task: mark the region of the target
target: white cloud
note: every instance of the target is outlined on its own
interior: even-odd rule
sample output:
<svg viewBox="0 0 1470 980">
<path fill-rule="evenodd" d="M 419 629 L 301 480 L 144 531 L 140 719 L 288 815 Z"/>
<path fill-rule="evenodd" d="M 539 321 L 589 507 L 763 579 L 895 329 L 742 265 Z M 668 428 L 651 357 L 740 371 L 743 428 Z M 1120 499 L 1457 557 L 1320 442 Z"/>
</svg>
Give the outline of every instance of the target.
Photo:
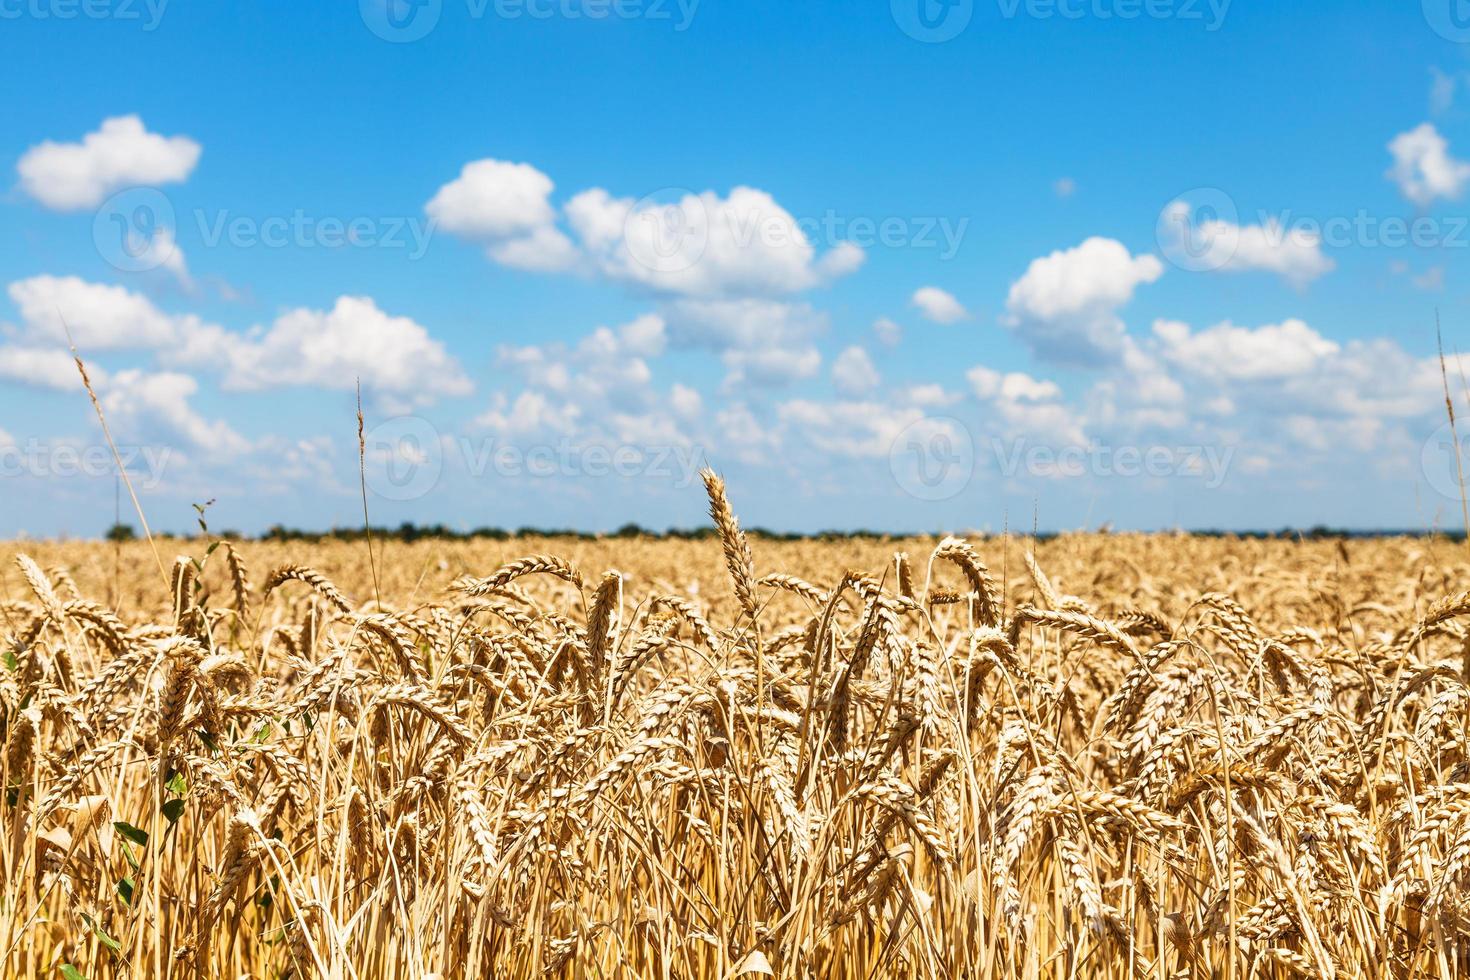
<svg viewBox="0 0 1470 980">
<path fill-rule="evenodd" d="M 1197 332 L 1181 321 L 1157 320 L 1152 329 L 1164 358 L 1194 374 L 1215 379 L 1256 381 L 1293 377 L 1313 371 L 1341 349 L 1338 344 L 1323 337 L 1300 319 L 1288 319 L 1279 324 L 1270 324 L 1255 328 L 1240 327 L 1226 321 Z"/>
<path fill-rule="evenodd" d="M 576 265 L 580 257 L 575 245 L 561 232 L 548 224 L 535 229 L 522 237 L 494 242 L 487 246 L 487 255 L 493 260 L 505 266 L 536 272 L 554 272 L 569 269 Z"/>
<path fill-rule="evenodd" d="M 1155 282 L 1163 273 L 1163 266 L 1154 255 L 1131 256 L 1125 246 L 1111 238 L 1091 237 L 1074 248 L 1056 251 L 1032 261 L 1023 276 L 1011 285 L 1007 300 L 1007 315 L 1002 321 L 1038 353 L 1059 361 L 1083 362 L 1116 359 L 1121 353 L 1124 326 L 1116 312 L 1131 299 L 1137 285 Z"/>
<path fill-rule="evenodd" d="M 862 263 L 862 251 L 849 243 L 840 243 L 821 258 L 793 216 L 764 191 L 738 185 L 724 199 L 712 191 L 685 194 L 676 201 L 660 203 L 613 197 L 600 187 L 577 194 L 565 205 L 566 218 L 598 271 L 609 278 L 664 294 L 701 298 L 776 297 L 812 288 L 855 270 Z"/>
<path fill-rule="evenodd" d="M 903 330 L 901 326 L 887 317 L 880 317 L 873 324 L 873 333 L 878 342 L 886 347 L 897 347 L 903 339 Z"/>
<path fill-rule="evenodd" d="M 184 181 L 194 169 L 202 150 L 199 144 L 184 136 L 166 137 L 148 132 L 139 116 L 129 115 L 105 119 L 97 131 L 84 136 L 80 143 L 61 143 L 46 141 L 25 151 L 17 165 L 21 188 L 33 198 L 52 210 L 69 211 L 96 207 L 111 193 L 130 186 L 153 186 Z"/>
<path fill-rule="evenodd" d="M 268 330 L 239 334 L 211 326 L 192 332 L 188 345 L 172 357 L 178 363 L 208 365 L 222 371 L 225 390 L 253 391 L 283 386 L 306 385 L 335 390 L 351 390 L 360 378 L 364 390 L 395 405 L 425 405 L 442 397 L 468 394 L 472 386 L 455 359 L 423 327 L 408 317 L 392 316 L 379 309 L 370 297 L 342 296 L 329 311 L 299 308 L 280 315 Z"/>
<path fill-rule="evenodd" d="M 164 313 L 145 297 L 119 286 L 90 283 L 74 276 L 41 275 L 11 283 L 7 291 L 33 339 L 65 343 L 67 328 L 84 353 L 92 350 L 165 347 L 178 341 L 183 322 L 198 322 L 192 318 L 177 318 Z"/>
<path fill-rule="evenodd" d="M 109 421 L 122 433 L 145 439 L 160 435 L 169 438 L 177 438 L 211 456 L 228 457 L 249 451 L 250 443 L 222 420 L 208 421 L 188 402 L 198 391 L 198 382 L 190 375 L 174 372 L 148 372 L 129 368 L 114 375 L 101 399 Z"/>
<path fill-rule="evenodd" d="M 1075 180 L 1069 177 L 1063 177 L 1056 180 L 1053 184 L 1053 189 L 1056 196 L 1064 199 L 1073 195 L 1077 188 Z"/>
<path fill-rule="evenodd" d="M 569 435 L 577 430 L 582 411 L 579 406 L 569 403 L 554 403 L 546 394 L 536 391 L 523 391 L 511 403 L 503 393 L 497 393 L 493 399 L 492 408 L 475 419 L 477 425 L 509 436 L 521 436 L 545 432 Z"/>
<path fill-rule="evenodd" d="M 833 382 L 838 391 L 844 395 L 858 397 L 869 392 L 880 385 L 881 379 L 867 352 L 859 346 L 850 346 L 842 351 L 834 362 L 831 370 Z"/>
<path fill-rule="evenodd" d="M 1044 438 L 1055 444 L 1080 444 L 1086 441 L 1082 426 L 1070 408 L 1061 402 L 1062 392 L 1055 382 L 1035 378 L 1022 372 L 1001 373 L 978 364 L 965 373 L 975 397 L 996 412 L 1007 436 L 1022 434 Z"/>
<path fill-rule="evenodd" d="M 838 242 L 817 261 L 816 271 L 822 281 L 831 281 L 849 275 L 861 267 L 866 260 L 866 253 L 858 246 L 850 242 Z"/>
<path fill-rule="evenodd" d="M 907 387 L 899 392 L 900 400 L 921 408 L 936 408 L 953 404 L 961 399 L 962 395 L 950 391 L 937 383 L 926 383 Z"/>
<path fill-rule="evenodd" d="M 765 428 L 746 403 L 739 402 L 720 410 L 716 415 L 716 424 L 724 449 L 733 457 L 743 462 L 755 464 L 769 464 L 783 446 L 780 432 Z"/>
<path fill-rule="evenodd" d="M 645 314 L 617 328 L 599 326 L 572 347 L 559 343 L 519 347 L 503 346 L 498 353 L 501 363 L 514 369 L 531 385 L 587 403 L 599 399 L 611 399 L 619 408 L 644 407 L 652 396 L 649 387 L 652 375 L 646 359 L 660 355 L 666 346 L 666 328 L 663 318 L 654 314 Z"/>
<path fill-rule="evenodd" d="M 932 321 L 943 324 L 951 324 L 967 318 L 971 315 L 954 296 L 946 291 L 937 287 L 925 286 L 916 290 L 911 298 L 911 305 L 919 309 L 924 316 Z"/>
<path fill-rule="evenodd" d="M 894 442 L 907 427 L 924 419 L 924 413 L 918 407 L 899 407 L 876 402 L 847 401 L 830 403 L 798 399 L 778 405 L 778 416 L 783 425 L 819 450 L 839 457 L 870 458 L 887 457 Z M 943 426 L 942 419 L 935 423 Z"/>
<path fill-rule="evenodd" d="M 1397 185 L 1405 198 L 1423 208 L 1438 198 L 1459 199 L 1470 179 L 1470 163 L 1452 157 L 1448 151 L 1448 143 L 1433 124 L 1426 122 L 1413 129 L 1395 136 L 1387 146 L 1395 162 L 1385 175 Z"/>
<path fill-rule="evenodd" d="M 1165 212 L 1161 227 L 1178 236 L 1170 245 L 1188 247 L 1189 267 L 1193 269 L 1230 272 L 1265 271 L 1277 274 L 1294 286 L 1301 288 L 1335 268 L 1336 262 L 1322 253 L 1320 235 L 1305 227 L 1286 228 L 1276 217 L 1268 217 L 1259 225 L 1240 226 L 1223 219 L 1213 219 L 1190 225 L 1190 206 L 1182 201 L 1171 204 Z"/>
<path fill-rule="evenodd" d="M 671 388 L 669 399 L 670 405 L 675 414 L 684 420 L 689 421 L 696 418 L 701 414 L 703 407 L 703 401 L 700 393 L 696 390 L 680 383 L 675 383 Z"/>
<path fill-rule="evenodd" d="M 84 386 L 72 355 L 60 347 L 48 347 L 0 346 L 0 378 L 23 385 L 65 391 L 81 391 Z M 89 364 L 87 371 L 95 388 L 105 385 L 108 376 L 104 368 Z"/>
<path fill-rule="evenodd" d="M 728 371 L 724 384 L 726 391 L 738 390 L 748 384 L 760 386 L 778 386 L 813 377 L 820 371 L 821 356 L 814 346 L 790 348 L 728 350 L 721 357 Z"/>
<path fill-rule="evenodd" d="M 1437 115 L 1446 112 L 1452 107 L 1460 78 L 1458 74 L 1447 73 L 1432 65 L 1429 70 L 1431 74 L 1430 104 L 1431 112 Z"/>
<path fill-rule="evenodd" d="M 426 212 L 444 231 L 473 238 L 510 239 L 533 232 L 553 222 L 555 214 L 548 197 L 555 186 L 551 179 L 531 165 L 483 158 L 464 165 L 458 178 L 442 186 L 424 208 Z"/>
<path fill-rule="evenodd" d="M 572 267 L 578 260 L 577 249 L 555 225 L 556 213 L 549 199 L 554 186 L 550 178 L 531 165 L 486 158 L 466 164 L 456 179 L 442 186 L 424 208 L 427 215 L 440 228 L 459 237 L 485 243 L 488 256 L 501 264 L 534 271 L 553 271 Z"/>
</svg>

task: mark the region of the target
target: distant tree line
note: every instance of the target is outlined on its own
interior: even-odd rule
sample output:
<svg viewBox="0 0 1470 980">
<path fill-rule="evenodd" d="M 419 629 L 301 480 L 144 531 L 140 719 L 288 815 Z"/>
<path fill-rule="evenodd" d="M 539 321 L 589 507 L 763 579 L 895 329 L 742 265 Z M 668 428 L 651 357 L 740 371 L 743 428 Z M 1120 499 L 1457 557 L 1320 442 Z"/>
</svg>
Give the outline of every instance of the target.
<svg viewBox="0 0 1470 980">
<path fill-rule="evenodd" d="M 517 537 L 563 537 L 587 541 L 611 538 L 636 539 L 705 540 L 718 536 L 714 527 L 649 529 L 630 522 L 611 532 L 593 532 L 577 529 L 525 526 L 513 529 L 487 526 L 462 531 L 443 524 L 421 525 L 405 522 L 396 527 L 335 527 L 325 531 L 290 528 L 276 523 L 257 537 L 227 530 L 215 536 L 226 539 L 286 542 L 354 541 L 363 539 L 369 533 L 376 539 L 410 542 L 421 540 L 506 540 Z M 1306 529 L 1242 530 L 1206 529 L 1172 532 L 1207 538 L 1337 540 L 1388 537 L 1435 537 L 1462 542 L 1464 531 L 1440 529 L 1429 531 L 1401 529 L 1370 530 L 1335 528 L 1321 525 Z M 827 530 L 811 533 L 781 532 L 757 527 L 746 530 L 750 537 L 773 541 L 834 541 L 856 539 L 880 541 L 927 536 L 922 532 L 884 532 L 866 529 L 849 531 Z M 119 523 L 106 530 L 105 541 L 126 542 L 138 538 L 133 526 Z M 1058 532 L 1039 532 L 1033 536 L 1041 541 L 1058 537 Z M 965 532 L 972 536 L 997 537 L 994 533 Z M 1110 528 L 1103 528 L 1094 533 L 1114 533 Z M 931 532 L 928 536 L 938 538 L 945 532 Z M 1013 531 L 1012 536 L 1033 537 Z M 158 537 L 179 537 L 164 533 Z"/>
</svg>

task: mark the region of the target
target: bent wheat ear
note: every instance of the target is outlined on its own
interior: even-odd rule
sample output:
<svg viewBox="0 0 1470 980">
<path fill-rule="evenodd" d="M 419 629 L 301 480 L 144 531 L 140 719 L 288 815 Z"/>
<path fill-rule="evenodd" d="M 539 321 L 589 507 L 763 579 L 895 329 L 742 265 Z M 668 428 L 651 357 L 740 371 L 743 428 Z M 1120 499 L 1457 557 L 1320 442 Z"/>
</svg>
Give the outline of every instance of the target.
<svg viewBox="0 0 1470 980">
<path fill-rule="evenodd" d="M 754 621 L 757 613 L 753 557 L 747 539 L 734 514 L 726 495 L 724 481 L 711 468 L 701 472 L 710 503 L 709 513 L 720 535 L 725 560 L 737 599 L 743 612 Z"/>
</svg>

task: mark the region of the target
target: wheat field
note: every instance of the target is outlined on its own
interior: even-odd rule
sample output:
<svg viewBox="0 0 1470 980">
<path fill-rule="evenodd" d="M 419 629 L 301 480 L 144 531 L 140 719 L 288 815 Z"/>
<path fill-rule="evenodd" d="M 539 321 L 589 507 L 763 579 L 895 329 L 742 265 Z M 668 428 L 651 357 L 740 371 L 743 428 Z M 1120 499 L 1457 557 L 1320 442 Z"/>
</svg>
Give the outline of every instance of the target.
<svg viewBox="0 0 1470 980">
<path fill-rule="evenodd" d="M 24 542 L 0 545 L 4 805 L 0 929 L 5 976 L 87 978 L 756 977 L 1458 977 L 1470 970 L 1470 690 L 1470 565 L 1464 545 L 1439 538 L 1301 541 L 1107 534 L 811 541 L 746 540 L 718 478 L 707 480 L 718 537 L 393 541 L 292 544 L 170 539 L 125 544 Z"/>
</svg>

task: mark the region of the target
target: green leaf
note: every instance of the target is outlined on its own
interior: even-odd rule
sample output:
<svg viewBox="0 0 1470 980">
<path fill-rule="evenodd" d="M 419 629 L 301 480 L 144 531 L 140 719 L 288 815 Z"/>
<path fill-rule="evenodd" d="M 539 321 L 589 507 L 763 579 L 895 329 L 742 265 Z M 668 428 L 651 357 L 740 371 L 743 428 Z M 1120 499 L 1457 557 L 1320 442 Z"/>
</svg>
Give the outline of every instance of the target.
<svg viewBox="0 0 1470 980">
<path fill-rule="evenodd" d="M 57 968 L 64 980 L 86 980 L 85 976 L 74 966 L 67 963 L 63 963 Z"/>
<path fill-rule="evenodd" d="M 170 826 L 175 825 L 183 813 L 187 802 L 183 799 L 172 799 L 162 804 L 161 811 L 168 822 Z"/>
<path fill-rule="evenodd" d="M 187 782 L 184 778 L 182 773 L 178 772 L 174 772 L 166 784 L 166 788 L 177 796 L 184 797 L 187 793 Z"/>
<path fill-rule="evenodd" d="M 93 932 L 103 944 L 116 953 L 121 953 L 122 948 L 120 943 L 105 933 L 90 915 L 84 912 L 81 915 L 84 922 Z"/>
<path fill-rule="evenodd" d="M 4 660 L 6 667 L 12 671 L 18 670 L 19 662 L 13 650 L 7 650 L 4 655 Z"/>
<path fill-rule="evenodd" d="M 120 878 L 117 884 L 117 889 L 124 902 L 130 906 L 132 905 L 134 890 L 134 880 L 128 877 Z"/>
<path fill-rule="evenodd" d="M 121 835 L 142 847 L 147 847 L 149 837 L 147 832 L 124 821 L 114 821 L 114 827 Z"/>
</svg>

